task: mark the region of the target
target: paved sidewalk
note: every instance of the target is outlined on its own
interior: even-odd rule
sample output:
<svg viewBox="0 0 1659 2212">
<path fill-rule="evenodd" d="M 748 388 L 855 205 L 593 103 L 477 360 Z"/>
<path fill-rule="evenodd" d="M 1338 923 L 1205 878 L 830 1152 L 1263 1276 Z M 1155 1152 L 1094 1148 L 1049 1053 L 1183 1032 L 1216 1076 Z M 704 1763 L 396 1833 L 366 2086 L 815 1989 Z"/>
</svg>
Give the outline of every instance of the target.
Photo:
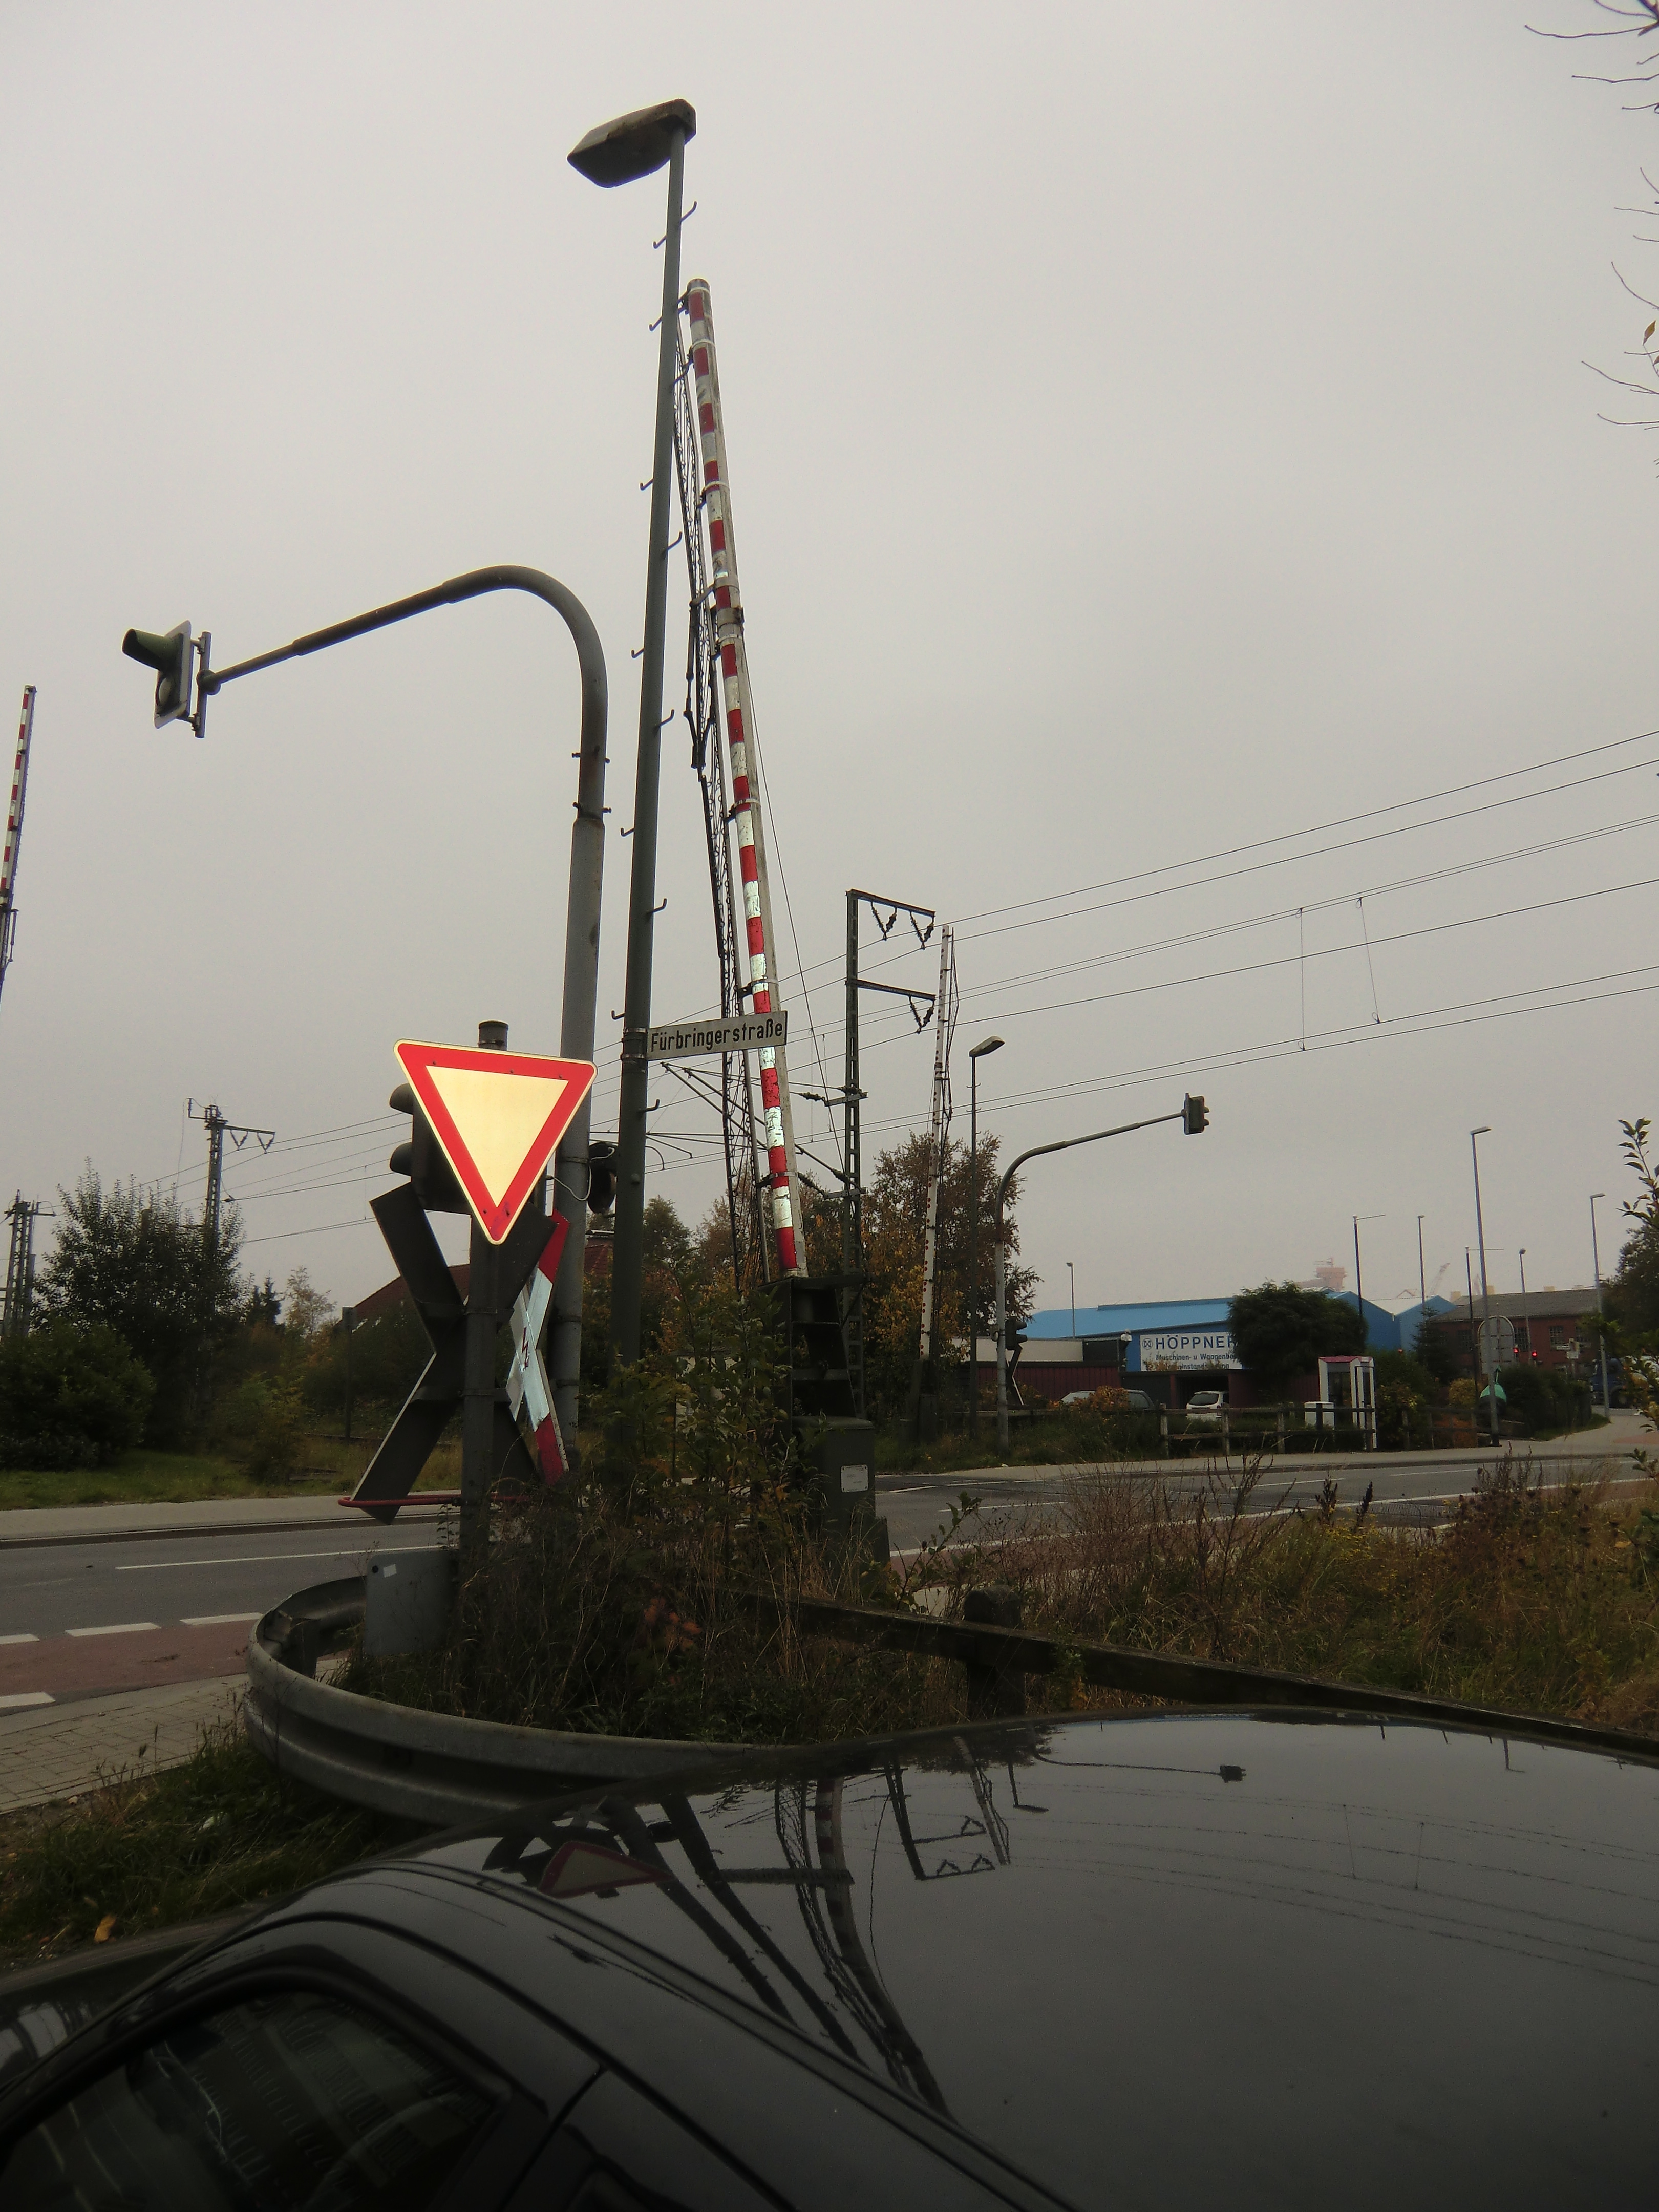
<svg viewBox="0 0 1659 2212">
<path fill-rule="evenodd" d="M 30 1543 L 59 1544 L 225 1533 L 292 1532 L 310 1528 L 374 1532 L 383 1525 L 359 1510 L 341 1507 L 330 1494 L 311 1494 L 291 1498 L 278 1497 L 0 1510 L 0 1547 Z M 437 1521 L 443 1509 L 426 1506 L 417 1513 L 406 1508 L 398 1516 L 399 1523 Z"/>
<path fill-rule="evenodd" d="M 235 1713 L 246 1678 L 237 1674 L 0 1714 L 0 1813 L 77 1797 L 96 1788 L 100 1780 L 123 1770 L 148 1771 L 179 1762 L 192 1754 L 204 1729 Z"/>
</svg>

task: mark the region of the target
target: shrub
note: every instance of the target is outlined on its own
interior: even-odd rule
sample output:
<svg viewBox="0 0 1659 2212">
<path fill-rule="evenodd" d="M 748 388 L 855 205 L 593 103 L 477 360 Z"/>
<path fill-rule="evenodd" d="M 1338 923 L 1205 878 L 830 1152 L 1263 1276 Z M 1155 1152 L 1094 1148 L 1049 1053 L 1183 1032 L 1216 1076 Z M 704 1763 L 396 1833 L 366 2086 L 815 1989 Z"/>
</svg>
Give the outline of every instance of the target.
<svg viewBox="0 0 1659 2212">
<path fill-rule="evenodd" d="M 46 1469 L 106 1466 L 141 1440 L 155 1386 L 149 1373 L 113 1329 L 98 1325 L 82 1330 L 60 1321 L 22 1338 L 0 1341 L 0 1466 Z"/>
</svg>

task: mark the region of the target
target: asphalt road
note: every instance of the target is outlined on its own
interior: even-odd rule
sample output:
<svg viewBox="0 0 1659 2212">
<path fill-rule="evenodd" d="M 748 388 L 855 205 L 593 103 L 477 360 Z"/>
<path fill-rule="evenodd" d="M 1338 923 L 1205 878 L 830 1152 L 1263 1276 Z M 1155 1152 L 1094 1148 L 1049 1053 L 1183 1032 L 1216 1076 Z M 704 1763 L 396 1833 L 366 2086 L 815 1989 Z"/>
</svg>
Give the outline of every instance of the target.
<svg viewBox="0 0 1659 2212">
<path fill-rule="evenodd" d="M 365 1529 L 356 1521 L 336 1534 L 323 1528 L 249 1534 L 240 1530 L 87 1543 L 0 1547 L 0 1710 L 239 1672 L 251 1623 L 301 1587 L 364 1571 L 371 1551 L 430 1548 L 436 1538 L 432 1525 Z"/>
<path fill-rule="evenodd" d="M 1335 1481 L 1339 1504 L 1358 1506 L 1369 1483 L 1379 1520 L 1432 1525 L 1474 1485 L 1478 1468 L 1494 1456 L 1463 1449 L 1440 1455 L 1384 1453 L 1326 1457 L 1299 1455 L 1265 1468 L 1248 1507 L 1254 1513 L 1309 1507 L 1327 1480 Z M 877 1510 L 888 1519 L 890 1541 L 895 1551 L 907 1551 L 938 1535 L 964 1491 L 981 1504 L 977 1518 L 964 1524 L 958 1540 L 999 1534 L 1010 1520 L 1053 1520 L 1077 1476 L 1069 1471 L 994 1469 L 944 1474 L 896 1474 L 877 1477 Z M 1547 1482 L 1563 1480 L 1572 1465 L 1595 1464 L 1614 1479 L 1632 1474 L 1627 1454 L 1642 1436 L 1636 1417 L 1615 1415 L 1615 1430 L 1589 1432 L 1581 1450 L 1565 1442 L 1540 1447 L 1535 1468 Z M 1205 1488 L 1227 1504 L 1240 1474 L 1237 1457 L 1230 1464 L 1175 1459 L 1125 1466 L 1090 1480 L 1163 1481 L 1174 1498 L 1188 1504 Z"/>
</svg>

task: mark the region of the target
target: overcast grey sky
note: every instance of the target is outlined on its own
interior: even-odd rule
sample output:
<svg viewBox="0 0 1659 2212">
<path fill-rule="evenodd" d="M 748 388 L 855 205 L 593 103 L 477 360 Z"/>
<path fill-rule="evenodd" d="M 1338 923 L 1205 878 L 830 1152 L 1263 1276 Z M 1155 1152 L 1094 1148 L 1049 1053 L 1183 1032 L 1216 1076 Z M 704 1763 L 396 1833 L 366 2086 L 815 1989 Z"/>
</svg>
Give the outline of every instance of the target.
<svg viewBox="0 0 1659 2212">
<path fill-rule="evenodd" d="M 1585 356 L 1617 367 L 1644 321 L 1608 264 L 1654 289 L 1659 252 L 1627 244 L 1659 123 L 1571 76 L 1589 52 L 1528 37 L 1519 4 L 948 6 L 81 5 L 11 3 L 0 17 L 4 538 L 0 706 L 40 686 L 14 963 L 0 1005 L 0 1187 L 48 1198 L 83 1162 L 201 1194 L 203 1143 L 187 1097 L 281 1133 L 269 1161 L 234 1163 L 254 1267 L 356 1298 L 392 1272 L 365 1201 L 383 1187 L 395 1038 L 465 1039 L 498 1014 L 523 1049 L 556 1048 L 576 675 L 563 628 L 529 600 L 456 609 L 235 686 L 214 703 L 206 741 L 150 726 L 149 677 L 118 655 L 125 628 L 210 627 L 222 665 L 479 563 L 522 562 L 561 575 L 599 622 L 613 686 L 598 1128 L 615 1112 L 623 919 L 647 502 L 662 179 L 598 192 L 563 158 L 592 123 L 672 94 L 696 103 L 684 270 L 712 287 L 755 693 L 781 866 L 826 1067 L 840 1054 L 842 894 L 853 882 L 931 904 L 961 927 L 957 1102 L 965 1135 L 968 1044 L 997 1029 L 980 1111 L 1010 1150 L 1210 1097 L 1209 1135 L 1158 1129 L 1034 1168 L 1021 1216 L 1043 1304 L 1121 1297 L 1212 1294 L 1351 1256 L 1350 1216 L 1365 1213 L 1367 1293 L 1414 1291 L 1422 1212 L 1431 1283 L 1459 1284 L 1474 1224 L 1467 1131 L 1482 1121 L 1488 1242 L 1498 1287 L 1589 1279 L 1588 1193 L 1621 1190 L 1616 1119 L 1654 1109 L 1659 783 L 1650 599 L 1659 494 L 1650 441 L 1602 426 Z M 681 725 L 666 734 L 656 1014 L 706 1007 L 715 984 L 701 830 Z M 927 1121 L 933 1042 L 872 1015 L 864 1061 L 872 1146 Z M 709 1145 L 665 1146 L 659 1188 L 694 1218 L 717 1194 Z M 788 986 L 798 1083 L 812 1060 L 805 1000 Z M 662 1130 L 709 1127 L 665 1080 Z M 684 634 L 672 613 L 667 706 L 678 707 Z M 1587 0 L 1555 0 L 1559 27 L 1589 24 Z M 1356 816 L 1341 830 L 1212 858 Z"/>
</svg>

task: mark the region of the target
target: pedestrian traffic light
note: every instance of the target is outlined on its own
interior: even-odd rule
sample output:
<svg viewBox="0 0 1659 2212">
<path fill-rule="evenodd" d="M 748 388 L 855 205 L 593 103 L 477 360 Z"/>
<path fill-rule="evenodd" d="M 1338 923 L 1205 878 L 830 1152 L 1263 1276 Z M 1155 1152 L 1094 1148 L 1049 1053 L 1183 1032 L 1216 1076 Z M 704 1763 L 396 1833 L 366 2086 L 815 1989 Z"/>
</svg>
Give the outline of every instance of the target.
<svg viewBox="0 0 1659 2212">
<path fill-rule="evenodd" d="M 615 1146 L 608 1140 L 590 1141 L 587 1206 L 590 1212 L 598 1215 L 608 1214 L 614 1205 L 616 1185 Z"/>
<path fill-rule="evenodd" d="M 122 649 L 125 655 L 158 672 L 155 698 L 155 726 L 159 727 L 175 720 L 191 720 L 193 666 L 191 629 L 186 622 L 163 636 L 130 629 L 125 635 Z"/>
<path fill-rule="evenodd" d="M 410 1178 L 417 1198 L 426 1211 L 468 1214 L 470 1206 L 409 1083 L 401 1083 L 392 1091 L 388 1103 L 392 1111 L 412 1116 L 411 1139 L 394 1147 L 388 1163 L 391 1172 Z"/>
<path fill-rule="evenodd" d="M 1184 1098 L 1182 1114 L 1184 1133 L 1189 1134 L 1200 1133 L 1208 1127 L 1209 1119 L 1206 1101 L 1203 1096 L 1189 1094 Z"/>
</svg>

